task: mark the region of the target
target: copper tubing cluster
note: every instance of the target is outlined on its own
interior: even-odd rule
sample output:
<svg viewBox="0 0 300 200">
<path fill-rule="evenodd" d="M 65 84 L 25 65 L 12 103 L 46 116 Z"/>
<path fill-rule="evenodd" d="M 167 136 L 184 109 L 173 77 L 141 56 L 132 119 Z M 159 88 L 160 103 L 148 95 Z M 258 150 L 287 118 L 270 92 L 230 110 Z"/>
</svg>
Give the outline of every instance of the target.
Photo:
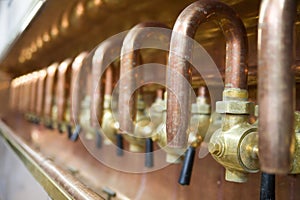
<svg viewBox="0 0 300 200">
<path fill-rule="evenodd" d="M 269 173 L 287 173 L 290 169 L 291 156 L 293 151 L 294 131 L 294 95 L 293 91 L 294 83 L 293 69 L 292 68 L 295 54 L 294 41 L 294 25 L 296 13 L 296 1 L 292 0 L 264 0 L 261 5 L 259 18 L 258 35 L 258 71 L 259 75 L 258 88 L 259 112 L 259 156 L 262 171 Z"/>
<path fill-rule="evenodd" d="M 132 28 L 127 34 L 124 40 L 121 53 L 120 73 L 126 75 L 121 77 L 120 82 L 120 86 L 119 91 L 121 91 L 119 95 L 119 99 L 118 103 L 119 103 L 118 109 L 119 115 L 119 124 L 121 132 L 133 133 L 134 128 L 132 120 L 135 120 L 136 110 L 136 106 L 137 98 L 135 94 L 133 97 L 133 101 L 130 101 L 132 93 L 136 87 L 135 87 L 138 80 L 135 80 L 135 75 L 130 71 L 135 67 L 140 65 L 141 63 L 140 51 L 135 49 L 139 49 L 139 46 L 143 41 L 149 34 L 149 28 L 146 32 L 143 28 L 156 27 L 170 29 L 165 25 L 158 22 L 145 22 L 137 25 Z M 131 113 L 131 117 L 128 117 L 128 113 Z M 144 77 L 137 77 L 141 80 Z"/>
<path fill-rule="evenodd" d="M 27 114 L 34 115 L 34 119 L 39 120 L 43 119 L 46 126 L 50 126 L 53 120 L 53 107 L 57 105 L 57 115 L 55 120 L 60 123 L 67 123 L 73 125 L 79 122 L 77 117 L 79 113 L 80 95 L 80 85 L 79 76 L 82 72 L 81 68 L 83 64 L 83 61 L 87 54 L 84 52 L 77 56 L 74 60 L 70 59 L 65 60 L 59 64 L 55 63 L 44 69 L 37 71 L 15 78 L 11 83 L 11 91 L 10 96 L 12 109 L 21 111 Z M 68 106 L 70 106 L 70 113 L 73 117 L 67 119 Z"/>
<path fill-rule="evenodd" d="M 225 4 L 215 1 L 205 0 L 201 0 L 192 4 L 183 10 L 177 19 L 173 29 L 174 34 L 172 34 L 169 58 L 169 67 L 182 75 L 189 81 L 191 81 L 191 70 L 186 58 L 191 58 L 192 43 L 182 36 L 186 36 L 192 38 L 194 37 L 199 25 L 210 20 L 217 20 L 218 24 L 223 32 L 226 42 L 226 62 L 225 87 L 230 88 L 247 89 L 247 76 L 248 70 L 247 66 L 248 48 L 247 37 L 245 28 L 241 20 L 231 8 Z M 186 131 L 188 127 L 188 123 L 190 114 L 190 94 L 186 92 L 190 90 L 190 89 L 179 76 L 167 76 L 167 85 L 170 85 L 173 91 L 168 90 L 167 111 L 167 137 L 169 146 L 175 148 L 185 148 L 187 144 L 187 136 Z M 182 119 L 186 120 L 183 122 L 180 120 Z M 174 53 L 176 49 L 176 54 Z"/>
</svg>

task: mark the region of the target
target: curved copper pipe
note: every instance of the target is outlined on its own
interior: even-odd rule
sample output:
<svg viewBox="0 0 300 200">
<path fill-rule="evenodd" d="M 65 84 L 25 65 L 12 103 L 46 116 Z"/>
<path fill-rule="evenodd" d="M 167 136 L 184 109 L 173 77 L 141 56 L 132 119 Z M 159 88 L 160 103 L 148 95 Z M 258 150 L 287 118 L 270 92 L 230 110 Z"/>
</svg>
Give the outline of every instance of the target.
<svg viewBox="0 0 300 200">
<path fill-rule="evenodd" d="M 38 74 L 37 98 L 37 103 L 36 108 L 37 116 L 42 117 L 44 109 L 45 95 L 45 85 L 47 74 L 46 69 L 43 69 L 39 71 Z"/>
<path fill-rule="evenodd" d="M 57 71 L 58 63 L 55 63 L 51 65 L 47 68 L 46 88 L 45 99 L 44 112 L 44 116 L 50 117 L 51 119 L 52 115 L 52 107 L 54 102 L 55 94 L 55 87 L 57 76 Z"/>
<path fill-rule="evenodd" d="M 92 82 L 91 97 L 91 113 L 90 111 L 91 126 L 95 128 L 98 126 L 102 119 L 103 97 L 103 91 L 104 93 L 103 87 L 104 85 L 102 77 L 104 71 L 107 70 L 105 75 L 108 82 L 105 85 L 105 89 L 107 94 L 112 94 L 113 74 L 107 74 L 112 72 L 112 67 L 111 63 L 107 63 L 119 50 L 123 40 L 123 38 L 119 38 L 117 39 L 110 39 L 105 41 L 101 43 L 101 45 L 97 48 L 93 57 L 92 66 L 92 79 L 91 84 Z M 108 64 L 111 66 L 104 66 Z"/>
<path fill-rule="evenodd" d="M 149 34 L 149 29 L 146 35 L 144 29 L 142 28 L 158 27 L 162 28 L 169 29 L 165 24 L 157 22 L 145 22 L 137 25 L 132 28 L 127 34 L 124 40 L 121 52 L 121 61 L 120 65 L 121 65 L 120 73 L 123 74 L 129 73 L 133 68 L 141 64 L 141 59 L 140 51 L 134 49 L 136 45 L 140 45 L 143 41 Z M 135 74 L 129 74 L 124 76 L 120 79 L 120 90 L 119 99 L 118 103 L 119 103 L 118 109 L 119 113 L 119 123 L 121 132 L 126 132 L 133 133 L 133 124 L 131 120 L 135 118 L 136 110 L 136 106 L 134 105 L 136 101 L 136 94 L 132 99 L 134 101 L 130 101 L 131 97 L 131 93 L 135 88 L 135 83 L 134 78 Z M 132 116 L 128 118 L 128 110 Z M 129 101 L 129 111 L 127 105 L 127 104 Z M 141 76 L 137 78 L 142 78 Z"/>
<path fill-rule="evenodd" d="M 72 63 L 71 80 L 70 93 L 69 97 L 70 103 L 70 107 L 71 123 L 73 124 L 77 122 L 78 124 L 79 120 L 80 100 L 80 83 L 78 79 L 79 79 L 80 73 L 82 73 L 82 68 L 84 59 L 86 58 L 88 54 L 86 52 L 82 52 L 76 57 Z"/>
<path fill-rule="evenodd" d="M 177 72 L 184 76 L 189 81 L 191 81 L 191 71 L 190 66 L 185 57 L 191 57 L 192 43 L 183 37 L 182 35 L 193 38 L 197 30 L 199 25 L 210 20 L 216 20 L 224 34 L 226 42 L 226 54 L 225 87 L 228 88 L 234 88 L 247 89 L 247 76 L 248 70 L 247 66 L 248 46 L 246 31 L 244 26 L 241 20 L 234 11 L 234 10 L 225 4 L 220 2 L 208 0 L 201 0 L 193 3 L 182 11 L 174 26 L 171 41 L 169 60 L 169 66 Z M 189 87 L 179 77 L 173 76 L 169 77 L 167 73 L 167 85 L 171 85 L 174 93 L 172 93 L 168 88 L 167 115 L 167 137 L 169 146 L 176 148 L 185 148 L 187 144 L 187 137 L 186 132 L 189 120 L 190 100 Z M 185 121 L 181 123 L 180 119 L 184 119 Z M 177 102 L 176 98 L 178 98 L 180 105 Z"/>
<path fill-rule="evenodd" d="M 57 120 L 60 122 L 64 121 L 64 114 L 66 109 L 67 101 L 67 90 L 69 86 L 68 74 L 70 71 L 72 63 L 72 59 L 65 59 L 58 67 L 58 73 L 56 89 L 56 94 L 57 114 Z"/>
<path fill-rule="evenodd" d="M 37 92 L 38 78 L 36 74 L 38 73 L 36 72 L 35 71 L 31 81 L 31 90 L 30 105 L 30 109 L 31 113 L 36 114 L 36 110 L 37 96 Z"/>
<path fill-rule="evenodd" d="M 258 68 L 259 78 L 258 85 L 259 107 L 259 156 L 262 171 L 269 173 L 287 173 L 290 169 L 290 163 L 293 144 L 292 143 L 294 134 L 294 101 L 293 86 L 294 82 L 292 65 L 294 60 L 295 50 L 293 41 L 294 25 L 296 13 L 296 1 L 292 0 L 264 0 L 261 5 L 259 21 L 258 38 Z"/>
</svg>

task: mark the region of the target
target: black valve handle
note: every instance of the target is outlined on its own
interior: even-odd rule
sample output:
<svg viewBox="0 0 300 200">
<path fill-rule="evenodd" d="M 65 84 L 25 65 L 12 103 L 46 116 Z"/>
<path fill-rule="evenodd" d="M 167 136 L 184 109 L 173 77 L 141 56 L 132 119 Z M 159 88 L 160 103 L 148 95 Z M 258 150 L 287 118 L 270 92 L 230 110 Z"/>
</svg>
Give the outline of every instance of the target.
<svg viewBox="0 0 300 200">
<path fill-rule="evenodd" d="M 96 147 L 100 149 L 102 146 L 102 136 L 99 130 L 96 129 Z"/>
<path fill-rule="evenodd" d="M 184 185 L 189 185 L 190 183 L 190 182 L 193 166 L 195 154 L 195 147 L 190 146 L 187 151 L 185 155 L 184 161 L 182 167 L 180 175 L 178 182 L 179 184 Z"/>
<path fill-rule="evenodd" d="M 68 138 L 72 138 L 71 137 L 73 133 L 72 132 L 72 127 L 69 123 L 67 126 L 67 130 Z"/>
<path fill-rule="evenodd" d="M 75 129 L 70 138 L 70 140 L 74 142 L 78 140 L 80 132 L 81 132 L 81 126 L 80 125 L 76 125 L 75 128 Z"/>
<path fill-rule="evenodd" d="M 49 129 L 53 129 L 53 124 L 51 120 L 49 122 L 48 120 L 45 124 L 45 127 Z"/>
<path fill-rule="evenodd" d="M 35 124 L 39 124 L 40 122 L 39 118 L 35 116 L 33 118 L 33 123 Z"/>
<path fill-rule="evenodd" d="M 123 151 L 124 147 L 123 146 L 123 138 L 122 134 L 118 134 L 120 133 L 116 134 L 117 151 L 117 156 L 123 156 L 124 152 Z"/>
<path fill-rule="evenodd" d="M 260 200 L 275 200 L 275 176 L 274 174 L 270 174 L 262 172 L 261 177 L 261 181 L 260 196 Z"/>
<path fill-rule="evenodd" d="M 146 145 L 145 160 L 145 166 L 149 168 L 153 167 L 154 163 L 153 165 L 154 162 L 153 161 L 153 142 L 151 138 L 146 138 Z"/>
<path fill-rule="evenodd" d="M 61 133 L 63 133 L 62 124 L 60 123 L 58 123 L 57 127 L 58 125 L 58 129 L 59 133 L 63 134 Z"/>
</svg>

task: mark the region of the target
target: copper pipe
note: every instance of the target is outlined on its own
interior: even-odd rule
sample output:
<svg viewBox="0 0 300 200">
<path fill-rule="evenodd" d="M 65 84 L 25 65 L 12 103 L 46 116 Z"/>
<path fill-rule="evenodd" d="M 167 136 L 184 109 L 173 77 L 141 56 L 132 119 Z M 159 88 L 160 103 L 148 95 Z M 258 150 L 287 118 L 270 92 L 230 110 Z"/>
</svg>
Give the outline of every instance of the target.
<svg viewBox="0 0 300 200">
<path fill-rule="evenodd" d="M 69 99 L 70 103 L 70 107 L 71 123 L 74 124 L 79 122 L 79 118 L 80 102 L 80 81 L 78 80 L 79 78 L 80 73 L 82 73 L 82 68 L 84 59 L 87 57 L 87 53 L 86 52 L 82 52 L 76 57 L 72 63 L 71 80 L 70 92 Z"/>
<path fill-rule="evenodd" d="M 248 43 L 245 28 L 242 21 L 234 11 L 234 10 L 225 4 L 220 2 L 208 0 L 200 0 L 192 4 L 185 9 L 183 11 L 177 19 L 173 29 L 173 34 L 172 34 L 170 51 L 169 56 L 169 66 L 185 77 L 189 81 L 191 81 L 191 69 L 189 64 L 186 60 L 187 57 L 191 58 L 192 44 L 193 43 L 182 37 L 182 35 L 194 38 L 194 37 L 199 25 L 210 20 L 216 20 L 224 34 L 226 42 L 226 61 L 225 88 L 234 88 L 247 89 L 247 77 L 248 69 L 247 65 L 248 49 Z M 167 133 L 168 143 L 170 147 L 179 148 L 185 148 L 187 144 L 187 138 L 186 131 L 188 126 L 190 111 L 190 100 L 189 87 L 179 77 L 173 76 L 169 77 L 167 73 L 167 85 L 172 86 L 173 94 L 168 88 L 167 115 Z M 181 104 L 177 103 L 176 96 Z M 181 123 L 180 118 L 185 121 Z M 182 55 L 180 57 L 176 55 Z"/>
<path fill-rule="evenodd" d="M 115 59 L 114 55 L 119 54 L 119 50 L 123 40 L 123 38 L 120 38 L 112 40 L 110 39 L 101 43 L 101 45 L 97 48 L 93 57 L 92 70 L 92 79 L 91 84 L 92 82 L 91 97 L 91 110 L 90 114 L 91 124 L 92 127 L 97 127 L 102 119 L 103 96 L 104 91 L 103 88 L 104 84 L 102 78 L 102 76 L 106 68 L 112 70 L 112 63 L 109 63 L 110 60 Z M 113 73 L 107 70 L 105 75 L 108 79 L 105 85 L 105 89 L 107 94 L 111 94 L 113 85 L 113 74 L 106 74 L 109 73 Z"/>
<path fill-rule="evenodd" d="M 149 34 L 149 30 L 145 31 L 144 32 L 143 28 L 157 27 L 161 28 L 170 29 L 166 25 L 158 22 L 145 22 L 137 25 L 132 28 L 127 34 L 124 40 L 121 52 L 120 74 L 124 74 L 128 73 L 120 79 L 120 86 L 119 91 L 120 91 L 118 104 L 119 103 L 118 109 L 119 113 L 119 123 L 121 132 L 126 132 L 133 133 L 133 126 L 132 119 L 135 119 L 136 109 L 135 103 L 137 98 L 136 93 L 133 97 L 131 102 L 131 93 L 135 88 L 135 82 L 139 82 L 134 79 L 135 74 L 128 74 L 134 67 L 139 66 L 141 63 L 140 59 L 141 57 L 139 49 L 136 45 L 141 45 L 143 41 Z M 131 117 L 128 117 L 128 110 L 131 114 Z M 127 103 L 129 103 L 129 108 L 127 107 Z M 136 77 L 140 79 L 143 77 Z M 144 33 L 147 32 L 147 34 Z"/>
<path fill-rule="evenodd" d="M 43 69 L 38 72 L 38 77 L 37 100 L 36 110 L 37 116 L 42 117 L 44 109 L 45 93 L 45 85 L 47 74 L 46 69 Z"/>
<path fill-rule="evenodd" d="M 68 90 L 70 80 L 68 80 L 68 75 L 70 71 L 72 62 L 72 59 L 65 59 L 58 67 L 58 73 L 56 89 L 56 94 L 57 114 L 57 119 L 60 123 L 61 122 L 65 120 L 64 118 L 67 104 L 68 93 L 67 88 Z"/>
<path fill-rule="evenodd" d="M 34 74 L 31 81 L 31 90 L 30 105 L 30 112 L 34 114 L 36 114 L 37 92 L 37 85 L 38 81 L 37 72 L 34 72 Z"/>
<path fill-rule="evenodd" d="M 163 99 L 163 89 L 158 89 L 156 92 L 156 98 L 159 99 Z"/>
<path fill-rule="evenodd" d="M 203 86 L 200 86 L 198 89 L 198 97 L 206 97 L 208 96 L 207 92 L 208 94 L 207 87 Z"/>
<path fill-rule="evenodd" d="M 113 85 L 112 87 L 113 83 L 113 71 L 112 67 L 110 67 L 106 69 L 105 76 L 105 85 L 104 94 L 107 95 L 111 95 L 112 93 Z"/>
<path fill-rule="evenodd" d="M 57 71 L 58 63 L 55 63 L 51 65 L 47 68 L 46 88 L 45 99 L 44 112 L 44 116 L 50 117 L 51 119 L 52 115 L 52 107 L 54 103 L 55 93 L 55 87 L 57 76 Z"/>
<path fill-rule="evenodd" d="M 258 67 L 259 79 L 258 83 L 259 113 L 259 154 L 261 170 L 267 173 L 287 173 L 290 169 L 290 163 L 293 144 L 292 143 L 294 135 L 294 96 L 293 89 L 294 85 L 293 68 L 292 69 L 295 54 L 294 41 L 294 25 L 296 13 L 296 1 L 292 0 L 264 0 L 261 5 L 260 12 L 258 32 Z"/>
</svg>

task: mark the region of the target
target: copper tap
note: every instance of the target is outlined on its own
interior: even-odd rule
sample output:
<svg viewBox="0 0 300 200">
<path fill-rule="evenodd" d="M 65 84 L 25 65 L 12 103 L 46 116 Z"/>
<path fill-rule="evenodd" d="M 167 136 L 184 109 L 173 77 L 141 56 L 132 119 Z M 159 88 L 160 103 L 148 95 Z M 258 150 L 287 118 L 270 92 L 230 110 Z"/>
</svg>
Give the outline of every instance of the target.
<svg viewBox="0 0 300 200">
<path fill-rule="evenodd" d="M 71 71 L 72 59 L 69 58 L 65 60 L 58 66 L 58 74 L 56 88 L 56 93 L 55 98 L 56 96 L 57 112 L 57 119 L 56 117 L 58 129 L 60 132 L 64 132 L 66 130 L 65 125 L 65 124 L 67 120 L 67 109 L 69 97 L 70 85 L 70 75 Z"/>
<path fill-rule="evenodd" d="M 107 40 L 101 43 L 99 47 L 95 51 L 93 58 L 92 65 L 92 87 L 91 92 L 90 119 L 91 127 L 95 130 L 97 138 L 97 146 L 100 147 L 101 145 L 101 136 L 99 128 L 99 124 L 101 124 L 102 131 L 104 131 L 104 134 L 114 143 L 119 137 L 115 135 L 116 129 L 113 125 L 115 121 L 112 115 L 111 108 L 112 91 L 113 87 L 113 81 L 115 73 L 113 73 L 113 64 L 107 61 L 111 60 L 112 63 L 116 59 L 112 57 L 115 55 L 119 55 L 121 46 L 124 38 L 119 38 L 112 40 Z M 104 73 L 106 79 L 102 79 Z"/>
<path fill-rule="evenodd" d="M 35 72 L 31 73 L 31 87 L 30 91 L 31 89 L 30 95 L 31 93 L 30 102 L 30 112 L 29 117 L 28 115 L 30 121 L 37 124 L 38 122 L 38 120 L 36 115 L 36 111 L 37 95 L 38 78 L 38 72 Z"/>
<path fill-rule="evenodd" d="M 86 52 L 82 52 L 76 57 L 72 63 L 71 78 L 70 93 L 69 97 L 70 107 L 70 119 L 69 124 L 67 127 L 68 135 L 70 139 L 73 135 L 75 139 L 78 138 L 79 133 L 81 128 L 80 127 L 79 121 L 80 107 L 80 98 L 81 100 L 80 91 L 80 83 L 79 78 L 80 80 L 80 75 L 82 72 L 82 68 L 84 59 L 88 56 Z"/>
<path fill-rule="evenodd" d="M 57 77 L 57 73 L 58 63 L 54 63 L 48 67 L 47 70 L 46 89 L 45 96 L 44 115 L 44 123 L 47 128 L 53 128 L 53 106 L 57 105 L 56 104 L 55 99 L 55 93 Z"/>
<path fill-rule="evenodd" d="M 147 140 L 145 135 L 136 135 L 142 133 L 141 128 L 137 123 L 146 124 L 141 121 L 146 120 L 148 124 L 151 120 L 142 116 L 145 108 L 141 94 L 138 99 L 138 94 L 142 90 L 135 92 L 134 91 L 137 82 L 141 81 L 143 78 L 132 73 L 132 69 L 137 66 L 141 65 L 141 55 L 139 49 L 136 45 L 140 45 L 143 41 L 149 34 L 149 29 L 145 30 L 144 28 L 156 27 L 168 29 L 167 25 L 157 22 L 145 22 L 137 25 L 132 28 L 127 34 L 124 40 L 122 48 L 121 61 L 121 74 L 126 74 L 126 76 L 121 76 L 120 83 L 120 91 L 122 91 L 119 95 L 119 127 L 122 134 L 126 134 L 125 137 L 130 143 L 130 149 L 133 151 L 141 151 L 145 146 L 146 142 L 151 145 L 152 143 L 150 134 L 148 136 L 149 140 Z M 151 151 L 151 147 L 147 146 L 147 149 Z M 131 100 L 131 93 L 133 92 L 133 96 Z M 128 113 L 130 113 L 130 117 L 128 117 Z M 147 159 L 146 164 L 147 166 Z"/>
<path fill-rule="evenodd" d="M 248 50 L 246 32 L 244 25 L 233 10 L 224 4 L 216 1 L 204 0 L 196 1 L 182 11 L 177 19 L 173 29 L 173 32 L 181 34 L 177 34 L 172 34 L 169 58 L 169 67 L 175 70 L 182 75 L 189 81 L 191 81 L 191 71 L 189 63 L 184 59 L 191 56 L 192 45 L 184 38 L 181 35 L 187 36 L 193 38 L 200 24 L 212 19 L 217 20 L 219 25 L 223 31 L 226 41 L 226 61 L 225 88 L 247 89 L 247 74 L 248 70 L 247 65 L 247 60 Z M 187 131 L 190 113 L 190 94 L 188 85 L 183 83 L 184 80 L 179 79 L 174 76 L 167 76 L 167 85 L 171 85 L 174 93 L 168 90 L 167 111 L 167 137 L 169 146 L 175 148 L 186 148 L 187 144 Z M 180 106 L 176 99 L 176 95 L 180 104 Z M 174 52 L 176 48 L 176 55 Z"/>
<path fill-rule="evenodd" d="M 287 173 L 290 169 L 290 165 L 293 151 L 294 135 L 294 108 L 295 104 L 293 91 L 294 83 L 294 76 L 292 68 L 295 54 L 294 41 L 294 25 L 296 14 L 296 1 L 292 0 L 278 1 L 280 0 L 264 0 L 261 5 L 259 17 L 258 36 L 258 70 L 259 78 L 258 83 L 259 117 L 259 153 L 261 170 L 268 173 Z"/>
<path fill-rule="evenodd" d="M 36 110 L 37 116 L 39 120 L 39 122 L 42 118 L 44 112 L 45 96 L 45 91 L 46 81 L 47 73 L 46 69 L 41 69 L 43 70 L 38 71 L 38 77 L 37 94 L 37 101 Z"/>
<path fill-rule="evenodd" d="M 121 74 L 125 74 L 131 70 L 142 63 L 139 62 L 140 54 L 139 50 L 135 50 L 135 45 L 142 43 L 144 38 L 148 36 L 143 32 L 143 28 L 152 27 L 158 27 L 168 29 L 167 25 L 157 22 L 145 22 L 137 25 L 130 30 L 126 36 L 122 47 L 121 62 L 121 68 L 120 70 Z M 133 133 L 134 129 L 132 119 L 135 119 L 136 111 L 136 106 L 134 105 L 137 101 L 136 96 L 132 97 L 133 101 L 130 101 L 131 97 L 131 93 L 135 88 L 134 73 L 120 79 L 120 87 L 119 91 L 121 91 L 119 97 L 119 119 L 120 129 L 122 133 Z M 129 101 L 129 108 L 126 106 L 124 106 L 124 102 L 126 105 Z M 129 112 L 131 113 L 131 117 L 127 117 Z"/>
</svg>

